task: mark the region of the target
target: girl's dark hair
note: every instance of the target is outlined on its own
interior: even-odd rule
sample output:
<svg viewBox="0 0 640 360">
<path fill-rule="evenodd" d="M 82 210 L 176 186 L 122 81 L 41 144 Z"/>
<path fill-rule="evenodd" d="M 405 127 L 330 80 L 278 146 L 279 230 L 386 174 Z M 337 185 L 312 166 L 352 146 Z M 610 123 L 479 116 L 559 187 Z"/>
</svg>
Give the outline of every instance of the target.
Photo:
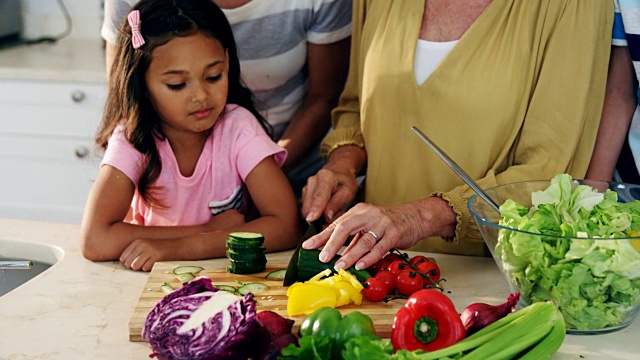
<svg viewBox="0 0 640 360">
<path fill-rule="evenodd" d="M 133 49 L 131 28 L 125 18 L 117 41 L 114 61 L 110 71 L 109 89 L 102 121 L 96 137 L 96 144 L 106 150 L 110 136 L 119 124 L 124 124 L 124 134 L 134 147 L 144 155 L 146 164 L 137 185 L 138 191 L 147 204 L 162 205 L 152 195 L 153 183 L 158 177 L 162 168 L 159 154 L 155 142 L 156 137 L 164 140 L 164 135 L 160 129 L 158 116 L 147 94 L 145 74 L 149 67 L 154 49 L 167 43 L 176 36 L 183 37 L 201 33 L 219 41 L 228 54 L 229 59 L 228 76 L 228 93 L 227 102 L 239 105 L 249 110 L 258 120 L 267 133 L 271 136 L 272 130 L 270 126 L 255 108 L 251 91 L 242 84 L 240 73 L 240 66 L 235 42 L 230 25 L 223 12 L 210 0 L 141 0 L 131 9 L 140 11 L 140 24 L 139 29 L 146 44 L 137 49 Z"/>
</svg>

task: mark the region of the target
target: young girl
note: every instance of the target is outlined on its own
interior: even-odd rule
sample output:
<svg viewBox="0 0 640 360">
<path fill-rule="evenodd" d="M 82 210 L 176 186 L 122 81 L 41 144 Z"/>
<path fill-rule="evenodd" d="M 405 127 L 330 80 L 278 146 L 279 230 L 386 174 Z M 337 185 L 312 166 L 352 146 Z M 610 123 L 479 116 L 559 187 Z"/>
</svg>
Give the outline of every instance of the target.
<svg viewBox="0 0 640 360">
<path fill-rule="evenodd" d="M 142 0 L 132 10 L 119 38 L 104 117 L 97 136 L 97 144 L 106 149 L 99 173 L 88 199 L 82 224 L 82 252 L 86 258 L 94 261 L 119 260 L 129 269 L 149 271 L 157 260 L 192 260 L 225 256 L 225 241 L 230 231 L 252 231 L 264 234 L 267 251 L 275 251 L 294 247 L 299 229 L 297 202 L 281 168 L 287 152 L 275 144 L 266 134 L 267 126 L 252 104 L 250 91 L 241 84 L 239 62 L 230 26 L 221 10 L 210 0 L 173 1 L 169 0 Z M 244 219 L 250 208 L 252 202 L 260 217 Z"/>
</svg>

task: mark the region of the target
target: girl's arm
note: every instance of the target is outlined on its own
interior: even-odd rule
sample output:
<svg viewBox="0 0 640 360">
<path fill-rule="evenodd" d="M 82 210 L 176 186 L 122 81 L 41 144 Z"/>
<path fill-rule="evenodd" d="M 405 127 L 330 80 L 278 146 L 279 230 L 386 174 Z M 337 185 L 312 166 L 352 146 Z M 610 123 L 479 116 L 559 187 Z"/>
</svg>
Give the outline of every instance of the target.
<svg viewBox="0 0 640 360">
<path fill-rule="evenodd" d="M 199 233 L 195 235 L 185 236 L 168 244 L 169 253 L 172 259 L 193 260 L 208 258 L 224 257 L 226 250 L 226 240 L 230 232 L 239 231 L 248 231 L 262 233 L 265 238 L 265 245 L 268 252 L 278 251 L 295 247 L 301 232 L 297 202 L 291 187 L 284 174 L 273 158 L 269 156 L 263 160 L 250 172 L 245 181 L 253 201 L 258 210 L 260 217 L 243 225 L 220 230 Z"/>
<path fill-rule="evenodd" d="M 100 261 L 117 260 L 128 246 L 137 239 L 173 239 L 199 233 L 205 229 L 205 225 L 165 227 L 137 225 L 124 222 L 130 207 L 135 189 L 135 185 L 124 173 L 109 165 L 104 165 L 100 169 L 97 177 L 89 195 L 83 216 L 82 229 L 81 250 L 85 258 L 94 261 Z"/>
</svg>

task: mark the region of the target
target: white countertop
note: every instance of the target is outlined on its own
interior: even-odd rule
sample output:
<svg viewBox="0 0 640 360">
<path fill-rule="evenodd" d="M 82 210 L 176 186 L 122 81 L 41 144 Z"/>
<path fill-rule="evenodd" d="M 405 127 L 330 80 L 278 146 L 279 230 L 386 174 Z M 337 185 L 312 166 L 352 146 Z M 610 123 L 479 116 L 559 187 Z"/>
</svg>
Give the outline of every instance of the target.
<svg viewBox="0 0 640 360">
<path fill-rule="evenodd" d="M 106 82 L 105 59 L 105 53 L 103 46 L 102 39 L 80 39 L 66 38 L 52 44 L 45 43 L 33 45 L 23 45 L 6 48 L 0 48 L 0 82 L 4 79 L 31 80 L 72 81 L 87 82 Z"/>
<path fill-rule="evenodd" d="M 128 341 L 128 322 L 147 277 L 147 273 L 129 271 L 117 262 L 93 263 L 82 258 L 78 248 L 80 230 L 78 225 L 71 225 L 0 219 L 0 239 L 40 242 L 60 247 L 65 253 L 61 261 L 31 281 L 0 298 L 0 360 L 53 359 L 147 359 L 150 351 L 145 343 L 133 343 Z M 435 254 L 443 275 L 447 280 L 445 284 L 449 296 L 459 310 L 474 302 L 501 303 L 509 296 L 507 284 L 491 259 Z M 636 320 L 629 328 L 610 334 L 591 336 L 568 335 L 562 348 L 552 359 L 637 359 L 640 352 L 640 320 Z M 288 259 L 289 252 L 268 255 Z M 220 266 L 226 266 L 226 259 L 220 259 Z"/>
</svg>

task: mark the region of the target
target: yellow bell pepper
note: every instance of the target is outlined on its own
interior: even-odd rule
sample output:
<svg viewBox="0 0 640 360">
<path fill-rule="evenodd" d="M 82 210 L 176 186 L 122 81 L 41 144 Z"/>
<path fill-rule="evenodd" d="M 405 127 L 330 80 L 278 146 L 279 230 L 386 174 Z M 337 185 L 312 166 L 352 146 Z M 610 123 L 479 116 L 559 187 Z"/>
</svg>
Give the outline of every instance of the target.
<svg viewBox="0 0 640 360">
<path fill-rule="evenodd" d="M 297 283 L 298 285 L 294 284 L 288 289 L 287 294 L 289 298 L 287 304 L 287 314 L 291 316 L 303 314 L 309 314 L 322 306 L 336 307 L 337 300 L 335 291 L 330 287 L 320 285 L 313 283 Z"/>
</svg>

